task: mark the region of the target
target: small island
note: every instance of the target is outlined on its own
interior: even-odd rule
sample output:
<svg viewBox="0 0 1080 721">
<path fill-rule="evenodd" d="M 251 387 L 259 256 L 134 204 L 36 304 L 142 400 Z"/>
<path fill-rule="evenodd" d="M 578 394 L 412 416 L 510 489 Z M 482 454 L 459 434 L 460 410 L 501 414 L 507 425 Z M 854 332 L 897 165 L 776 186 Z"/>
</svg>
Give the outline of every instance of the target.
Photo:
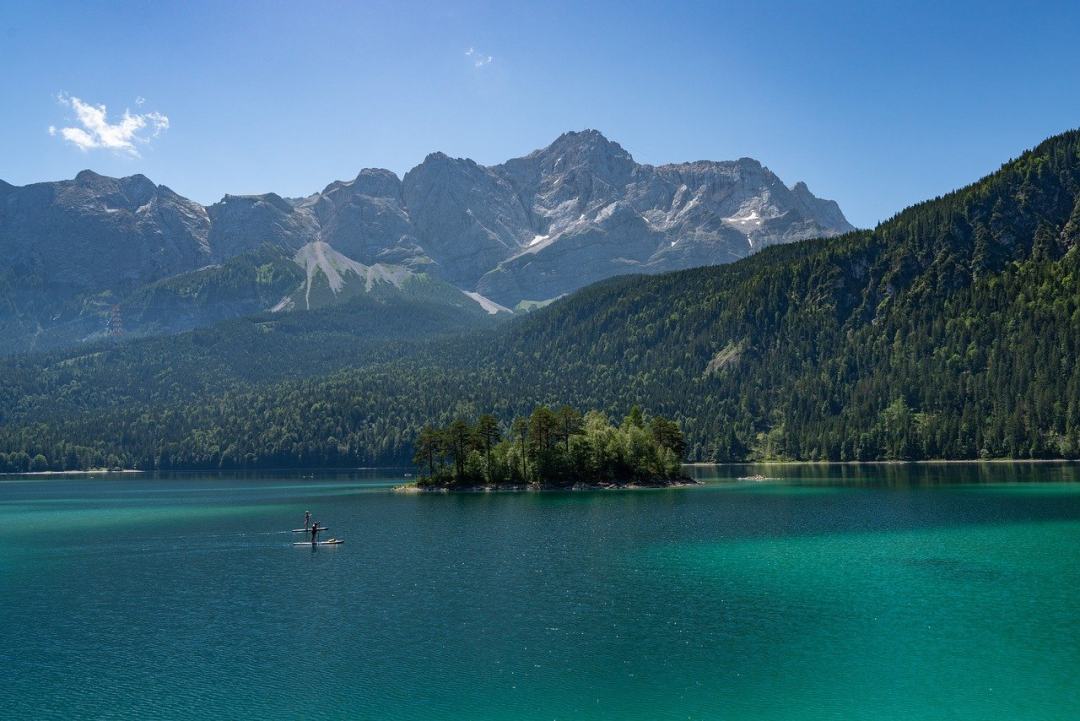
<svg viewBox="0 0 1080 721">
<path fill-rule="evenodd" d="M 682 472 L 682 457 L 686 447 L 679 424 L 661 416 L 647 417 L 636 405 L 617 427 L 603 413 L 593 410 L 583 414 L 568 405 L 555 409 L 540 405 L 527 417 L 518 417 L 505 430 L 494 415 L 481 415 L 474 423 L 460 417 L 444 427 L 424 426 L 416 440 L 414 461 L 422 472 L 417 482 L 397 487 L 398 492 L 429 492 L 519 490 L 575 490 L 625 488 L 655 488 L 697 484 Z"/>
</svg>

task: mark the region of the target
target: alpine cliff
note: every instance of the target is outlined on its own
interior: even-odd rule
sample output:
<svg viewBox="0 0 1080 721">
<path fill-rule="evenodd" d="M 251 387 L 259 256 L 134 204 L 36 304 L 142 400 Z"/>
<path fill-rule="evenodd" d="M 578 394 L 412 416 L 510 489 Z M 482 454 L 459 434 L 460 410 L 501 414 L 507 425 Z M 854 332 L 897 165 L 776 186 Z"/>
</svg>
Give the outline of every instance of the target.
<svg viewBox="0 0 1080 721">
<path fill-rule="evenodd" d="M 399 265 L 427 273 L 511 307 L 523 301 L 544 302 L 611 275 L 662 271 L 729 262 L 771 244 L 835 235 L 852 230 L 836 203 L 815 198 L 803 182 L 789 188 L 759 162 L 746 158 L 731 162 L 699 162 L 655 167 L 636 163 L 628 152 L 595 130 L 564 134 L 546 148 L 493 167 L 435 152 L 400 179 L 388 170 L 365 169 L 352 181 L 332 183 L 320 193 L 289 203 L 275 196 L 231 197 L 208 209 L 212 221 L 211 246 L 218 254 L 244 251 L 269 241 L 295 249 L 318 238 L 359 263 Z"/>
<path fill-rule="evenodd" d="M 333 268 L 375 268 L 382 278 L 420 278 L 454 287 L 454 305 L 462 296 L 490 315 L 540 305 L 598 280 L 626 273 L 650 273 L 729 262 L 768 245 L 842 233 L 852 229 L 835 203 L 816 198 L 802 182 L 789 188 L 758 161 L 698 162 L 661 166 L 639 165 L 624 149 L 594 130 L 564 134 L 546 148 L 490 168 L 435 152 L 401 178 L 388 170 L 364 169 L 352 180 L 335 182 L 305 199 L 287 199 L 273 193 L 251 196 L 228 195 L 206 208 L 140 175 L 115 180 L 85 170 L 71 180 L 16 187 L 0 181 L 0 252 L 7 262 L 0 272 L 0 328 L 9 339 L 5 352 L 56 347 L 104 336 L 107 320 L 117 307 L 128 335 L 174 332 L 252 313 L 309 307 L 295 302 L 294 280 L 310 286 L 312 267 L 331 291 L 319 304 L 349 298 Z M 329 253 L 337 260 L 312 266 L 309 259 Z"/>
</svg>

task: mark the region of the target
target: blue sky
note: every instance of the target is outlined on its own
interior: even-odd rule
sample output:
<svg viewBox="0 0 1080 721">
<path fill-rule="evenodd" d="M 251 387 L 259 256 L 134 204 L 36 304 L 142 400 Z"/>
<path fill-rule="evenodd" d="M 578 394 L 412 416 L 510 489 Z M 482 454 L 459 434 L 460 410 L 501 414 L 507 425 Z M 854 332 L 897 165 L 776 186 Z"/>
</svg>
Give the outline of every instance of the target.
<svg viewBox="0 0 1080 721">
<path fill-rule="evenodd" d="M 0 77 L 0 178 L 16 184 L 66 178 L 87 167 L 112 176 L 140 172 L 200 202 L 211 203 L 226 192 L 305 195 L 367 167 L 386 167 L 401 174 L 435 150 L 492 164 L 545 145 L 567 129 L 597 128 L 624 146 L 640 163 L 756 157 L 790 184 L 803 179 L 817 195 L 837 200 L 852 222 L 867 227 L 910 204 L 971 182 L 1048 136 L 1080 125 L 1080 3 L 926 2 L 596 3 L 224 2 L 37 3 L 0 0 L 0 45 L 6 70 Z M 108 109 L 102 125 L 92 117 L 102 103 Z M 117 127 L 126 108 L 130 127 Z"/>
</svg>

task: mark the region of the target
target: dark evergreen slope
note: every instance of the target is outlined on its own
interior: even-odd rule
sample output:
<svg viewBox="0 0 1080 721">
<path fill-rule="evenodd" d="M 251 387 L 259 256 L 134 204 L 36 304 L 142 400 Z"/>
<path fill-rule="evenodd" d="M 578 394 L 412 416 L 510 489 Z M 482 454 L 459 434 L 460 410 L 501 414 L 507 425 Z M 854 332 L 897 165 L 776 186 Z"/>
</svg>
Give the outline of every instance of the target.
<svg viewBox="0 0 1080 721">
<path fill-rule="evenodd" d="M 103 341 L 80 348 L 0 359 L 0 470 L 25 470 L 38 453 L 49 459 L 49 469 L 146 465 L 146 458 L 136 461 L 130 449 L 158 443 L 157 433 L 193 429 L 200 406 L 226 404 L 255 387 L 329 373 L 345 366 L 356 368 L 412 353 L 417 338 L 437 338 L 470 327 L 480 330 L 497 322 L 485 313 L 467 314 L 435 297 L 365 294 L 338 305 L 317 310 L 239 318 L 170 337 L 152 337 L 117 343 Z"/>
<path fill-rule="evenodd" d="M 419 425 L 492 409 L 505 421 L 539 403 L 571 403 L 624 414 L 632 404 L 680 420 L 691 460 L 762 458 L 834 459 L 1080 456 L 1080 374 L 1075 365 L 1080 334 L 1080 130 L 1052 138 L 972 186 L 906 210 L 873 231 L 772 248 L 734 265 L 607 281 L 494 331 L 486 341 L 445 341 L 318 380 L 290 381 L 180 404 L 168 401 L 85 404 L 85 386 L 95 375 L 72 379 L 58 404 L 37 394 L 51 371 L 28 367 L 1 401 L 7 419 L 0 429 L 0 450 L 17 452 L 21 461 L 40 453 L 54 466 L 70 441 L 133 464 L 226 465 L 354 464 L 406 460 Z M 152 380 L 159 364 L 134 358 L 123 373 Z M 50 414 L 67 407 L 62 423 L 33 426 Z"/>
<path fill-rule="evenodd" d="M 177 333 L 224 320 L 262 313 L 300 285 L 304 278 L 304 271 L 281 250 L 268 246 L 246 254 L 235 256 L 223 262 L 172 276 L 143 285 L 123 295 L 109 291 L 93 292 L 55 303 L 49 322 L 44 325 L 18 317 L 18 303 L 8 296 L 13 312 L 0 321 L 0 328 L 11 331 L 8 344 L 0 349 L 0 355 L 36 350 L 47 351 L 101 340 L 109 336 L 114 310 L 125 335 L 131 337 Z M 43 288 L 45 296 L 51 292 Z"/>
</svg>

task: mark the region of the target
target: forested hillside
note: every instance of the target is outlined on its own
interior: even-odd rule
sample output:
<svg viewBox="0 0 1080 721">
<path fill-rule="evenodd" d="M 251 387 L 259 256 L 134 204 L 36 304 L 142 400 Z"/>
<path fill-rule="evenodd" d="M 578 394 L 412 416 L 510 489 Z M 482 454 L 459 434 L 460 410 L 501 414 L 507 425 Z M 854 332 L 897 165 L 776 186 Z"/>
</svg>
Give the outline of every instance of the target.
<svg viewBox="0 0 1080 721">
<path fill-rule="evenodd" d="M 133 465 L 127 446 L 133 436 L 125 435 L 108 444 L 92 438 L 94 431 L 76 429 L 109 416 L 97 430 L 109 434 L 135 417 L 144 422 L 162 412 L 164 416 L 152 423 L 161 428 L 203 403 L 287 380 L 324 375 L 346 366 L 356 368 L 413 353 L 418 338 L 436 338 L 468 328 L 483 329 L 496 322 L 484 312 L 463 315 L 461 309 L 424 297 L 361 295 L 332 308 L 283 314 L 265 314 L 232 320 L 174 336 L 119 342 L 103 341 L 79 349 L 0 359 L 0 453 L 10 452 L 10 459 L 0 455 L 0 470 L 25 470 L 38 454 L 48 458 L 50 469 Z"/>
<path fill-rule="evenodd" d="M 478 338 L 427 343 L 407 353 L 393 352 L 325 378 L 297 380 L 189 395 L 180 403 L 175 389 L 146 400 L 130 393 L 120 402 L 91 390 L 115 371 L 107 365 L 57 378 L 67 361 L 58 357 L 5 369 L 0 450 L 24 464 L 41 454 L 37 465 L 94 464 L 102 459 L 136 466 L 355 465 L 407 461 L 420 425 L 491 410 L 504 422 L 542 402 L 599 408 L 620 416 L 636 403 L 648 412 L 676 418 L 685 433 L 689 461 L 779 458 L 836 460 L 1080 456 L 1080 260 L 1080 130 L 1050 139 L 972 186 L 906 210 L 872 231 L 772 248 L 732 265 L 603 282 Z M 146 355 L 129 357 L 124 372 L 155 384 L 163 362 Z"/>
</svg>

